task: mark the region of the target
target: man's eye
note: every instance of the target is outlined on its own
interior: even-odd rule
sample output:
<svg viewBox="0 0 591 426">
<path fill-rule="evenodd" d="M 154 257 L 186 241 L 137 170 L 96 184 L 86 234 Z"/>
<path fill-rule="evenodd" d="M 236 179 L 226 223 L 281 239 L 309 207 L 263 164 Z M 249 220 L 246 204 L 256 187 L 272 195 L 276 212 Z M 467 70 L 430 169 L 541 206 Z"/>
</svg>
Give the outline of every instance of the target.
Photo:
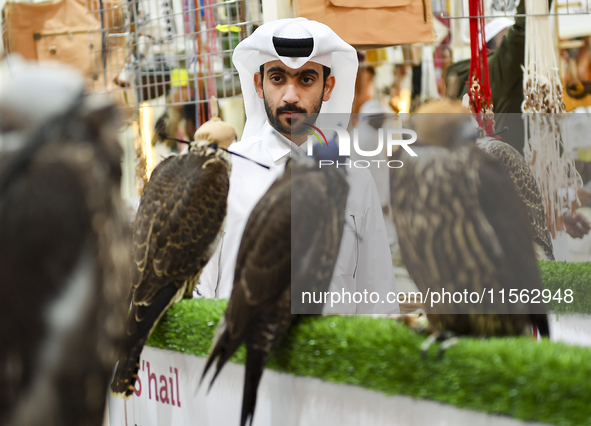
<svg viewBox="0 0 591 426">
<path fill-rule="evenodd" d="M 277 75 L 273 75 L 275 76 L 270 76 L 270 80 L 274 82 L 280 82 L 282 79 L 282 77 Z"/>
<path fill-rule="evenodd" d="M 314 79 L 310 77 L 303 77 L 302 80 L 302 82 L 306 84 L 310 84 L 313 83 Z"/>
</svg>

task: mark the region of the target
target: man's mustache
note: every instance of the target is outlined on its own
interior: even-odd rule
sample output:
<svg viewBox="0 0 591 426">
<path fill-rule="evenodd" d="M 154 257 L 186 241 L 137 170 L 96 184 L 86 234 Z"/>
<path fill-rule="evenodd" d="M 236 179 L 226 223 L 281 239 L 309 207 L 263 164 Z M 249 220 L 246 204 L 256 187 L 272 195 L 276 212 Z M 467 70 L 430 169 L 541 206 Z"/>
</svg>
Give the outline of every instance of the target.
<svg viewBox="0 0 591 426">
<path fill-rule="evenodd" d="M 276 109 L 276 115 L 287 112 L 298 113 L 306 114 L 307 112 L 308 111 L 303 108 L 298 107 L 295 105 L 286 104 Z"/>
</svg>

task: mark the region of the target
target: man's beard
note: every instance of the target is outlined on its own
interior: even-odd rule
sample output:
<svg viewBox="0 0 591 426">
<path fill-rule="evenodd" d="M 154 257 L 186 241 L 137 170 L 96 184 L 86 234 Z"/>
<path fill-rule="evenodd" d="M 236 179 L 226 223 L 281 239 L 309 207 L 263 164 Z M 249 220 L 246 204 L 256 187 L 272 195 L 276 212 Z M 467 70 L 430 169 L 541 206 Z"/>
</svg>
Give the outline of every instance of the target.
<svg viewBox="0 0 591 426">
<path fill-rule="evenodd" d="M 270 124 L 275 130 L 285 135 L 294 134 L 301 134 L 307 131 L 306 127 L 302 124 L 313 124 L 316 120 L 317 115 L 321 110 L 324 91 L 323 89 L 321 96 L 310 112 L 305 109 L 292 104 L 287 104 L 279 107 L 273 112 L 267 101 L 266 97 L 263 96 L 266 113 Z M 279 115 L 285 112 L 291 112 L 301 114 L 296 118 L 286 118 L 287 124 L 282 123 L 280 120 Z M 291 122 L 296 121 L 296 123 Z"/>
</svg>

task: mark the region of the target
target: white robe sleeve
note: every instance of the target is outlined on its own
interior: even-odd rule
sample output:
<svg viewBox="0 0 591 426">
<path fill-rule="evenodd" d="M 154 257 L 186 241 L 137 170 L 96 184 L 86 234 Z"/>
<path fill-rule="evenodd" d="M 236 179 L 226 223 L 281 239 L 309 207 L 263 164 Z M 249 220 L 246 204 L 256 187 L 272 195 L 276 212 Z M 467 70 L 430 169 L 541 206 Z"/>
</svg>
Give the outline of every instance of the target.
<svg viewBox="0 0 591 426">
<path fill-rule="evenodd" d="M 219 284 L 220 275 L 219 271 L 221 259 L 221 249 L 222 249 L 225 236 L 223 232 L 220 241 L 216 249 L 200 275 L 196 289 L 193 294 L 193 298 L 216 298 L 216 290 Z"/>
<path fill-rule="evenodd" d="M 356 287 L 371 293 L 377 293 L 373 299 L 376 303 L 369 302 L 357 305 L 356 313 L 369 314 L 400 314 L 399 304 L 395 301 L 396 289 L 391 253 L 379 195 L 373 179 L 369 185 L 367 203 L 360 232 L 359 253 L 359 258 L 356 275 Z M 393 303 L 388 302 L 388 292 L 390 299 Z"/>
<path fill-rule="evenodd" d="M 229 298 L 232 292 L 236 262 L 242 235 L 251 212 L 285 166 L 279 167 L 272 166 L 269 171 L 239 157 L 233 157 L 228 198 L 227 212 L 224 224 L 224 229 L 220 243 L 202 272 L 197 289 L 200 296 L 208 298 Z M 268 164 L 273 164 L 271 158 L 257 145 L 247 144 L 243 141 L 233 147 L 233 151 L 239 152 L 247 157 Z"/>
</svg>

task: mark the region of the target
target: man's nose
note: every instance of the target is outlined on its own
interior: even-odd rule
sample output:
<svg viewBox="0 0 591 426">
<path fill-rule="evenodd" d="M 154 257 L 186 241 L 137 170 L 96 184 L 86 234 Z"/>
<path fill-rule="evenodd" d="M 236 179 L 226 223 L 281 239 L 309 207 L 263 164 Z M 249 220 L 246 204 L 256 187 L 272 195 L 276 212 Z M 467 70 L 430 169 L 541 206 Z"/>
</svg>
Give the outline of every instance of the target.
<svg viewBox="0 0 591 426">
<path fill-rule="evenodd" d="M 286 90 L 282 99 L 285 103 L 294 104 L 298 102 L 299 98 L 297 88 L 294 84 L 288 84 L 286 88 Z"/>
</svg>

